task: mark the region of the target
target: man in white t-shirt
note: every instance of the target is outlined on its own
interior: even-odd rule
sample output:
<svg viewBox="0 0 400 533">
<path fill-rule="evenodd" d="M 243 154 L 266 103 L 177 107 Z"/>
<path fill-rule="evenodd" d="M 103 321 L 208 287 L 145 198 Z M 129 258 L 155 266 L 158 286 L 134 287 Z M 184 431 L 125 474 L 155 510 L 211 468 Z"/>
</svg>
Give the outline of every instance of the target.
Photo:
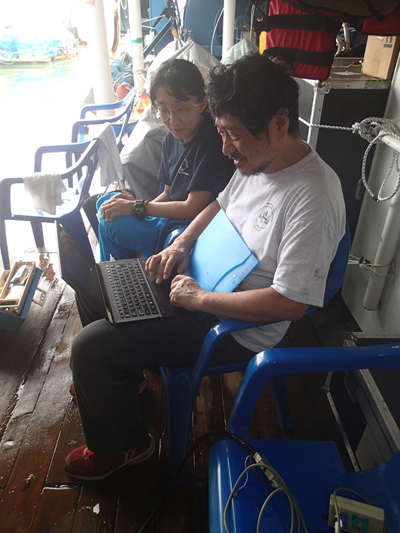
<svg viewBox="0 0 400 533">
<path fill-rule="evenodd" d="M 211 293 L 204 291 L 190 278 L 178 275 L 172 284 L 171 299 L 174 304 L 189 310 L 201 311 L 220 316 L 260 322 L 280 321 L 274 325 L 246 330 L 232 334 L 239 343 L 251 350 L 258 351 L 276 345 L 282 338 L 290 322 L 301 318 L 309 305 L 322 306 L 327 274 L 338 245 L 345 231 L 345 208 L 339 177 L 327 166 L 310 146 L 301 140 L 298 129 L 298 88 L 294 80 L 288 76 L 283 66 L 275 64 L 265 57 L 254 54 L 212 73 L 207 92 L 210 108 L 223 141 L 223 152 L 234 160 L 237 170 L 227 187 L 220 193 L 215 202 L 205 209 L 171 247 L 148 261 L 148 270 L 154 274 L 158 266 L 158 279 L 168 276 L 174 263 L 179 265 L 178 272 L 184 272 L 188 261 L 187 254 L 197 237 L 220 209 L 224 210 L 249 247 L 258 258 L 259 264 L 234 293 Z"/>
<path fill-rule="evenodd" d="M 191 249 L 196 239 L 222 207 L 259 261 L 258 265 L 233 293 L 215 293 L 202 290 L 191 277 L 179 274 L 172 280 L 170 296 L 172 303 L 188 311 L 175 317 L 150 320 L 114 327 L 106 320 L 95 320 L 82 329 L 74 341 L 71 352 L 71 365 L 77 399 L 87 445 L 72 451 L 66 458 L 65 468 L 69 474 L 80 479 L 103 479 L 119 468 L 145 461 L 154 451 L 154 441 L 138 411 L 138 371 L 151 367 L 194 364 L 208 329 L 224 316 L 248 321 L 278 323 L 227 335 L 219 342 L 213 356 L 213 365 L 248 360 L 261 350 L 272 347 L 282 339 L 290 321 L 301 319 L 309 305 L 322 306 L 326 280 L 330 264 L 345 230 L 345 209 L 339 178 L 300 137 L 298 130 L 298 86 L 283 67 L 258 54 L 245 56 L 229 66 L 220 66 L 212 71 L 207 93 L 210 109 L 223 142 L 223 153 L 232 159 L 237 168 L 227 187 L 194 220 L 169 248 L 148 259 L 146 267 L 160 281 L 168 278 L 175 265 L 182 274 L 187 268 Z M 199 320 L 197 311 L 209 314 L 204 321 Z"/>
</svg>

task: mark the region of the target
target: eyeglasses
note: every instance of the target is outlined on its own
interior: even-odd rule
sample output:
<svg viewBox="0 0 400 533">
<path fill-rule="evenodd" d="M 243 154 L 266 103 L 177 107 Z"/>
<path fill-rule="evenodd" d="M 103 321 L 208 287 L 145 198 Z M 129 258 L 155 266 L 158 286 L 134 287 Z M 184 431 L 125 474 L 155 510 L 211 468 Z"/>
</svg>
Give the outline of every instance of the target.
<svg viewBox="0 0 400 533">
<path fill-rule="evenodd" d="M 175 110 L 171 110 L 161 109 L 157 107 L 156 111 L 156 115 L 157 119 L 160 119 L 163 123 L 171 119 L 171 115 L 173 115 L 180 120 L 184 120 L 190 111 L 195 107 L 201 106 L 205 102 L 195 103 L 193 102 L 191 106 L 185 107 L 181 107 Z"/>
</svg>

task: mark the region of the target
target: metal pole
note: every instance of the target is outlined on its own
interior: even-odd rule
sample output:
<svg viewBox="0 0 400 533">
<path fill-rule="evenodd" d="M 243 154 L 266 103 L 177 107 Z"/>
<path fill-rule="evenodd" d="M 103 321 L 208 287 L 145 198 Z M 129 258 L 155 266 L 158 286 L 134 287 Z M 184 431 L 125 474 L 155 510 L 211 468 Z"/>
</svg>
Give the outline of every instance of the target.
<svg viewBox="0 0 400 533">
<path fill-rule="evenodd" d="M 140 0 L 129 0 L 128 7 L 129 5 L 129 22 L 130 28 L 131 46 L 133 70 L 135 81 L 135 86 L 140 93 L 143 88 L 144 82 L 143 40 L 142 31 L 141 11 Z"/>
<path fill-rule="evenodd" d="M 385 265 L 377 268 L 375 273 L 371 271 L 363 301 L 363 307 L 368 310 L 377 310 L 386 282 L 388 273 L 390 268 L 390 264 L 394 257 L 398 244 L 400 236 L 400 227 L 398 217 L 400 202 L 400 196 L 398 192 L 391 200 L 374 261 L 378 265 Z M 386 135 L 381 138 L 382 142 L 393 149 L 400 152 L 400 140 L 390 135 Z"/>
<path fill-rule="evenodd" d="M 385 135 L 381 137 L 381 142 L 382 142 L 388 146 L 399 152 L 400 152 L 400 140 L 395 137 L 394 137 L 391 135 Z"/>
<path fill-rule="evenodd" d="M 100 104 L 111 103 L 115 101 L 112 86 L 112 80 L 110 68 L 110 61 L 107 40 L 103 0 L 87 0 L 85 6 L 86 14 L 88 22 L 88 40 L 87 42 L 93 70 L 93 85 L 94 99 L 96 104 Z M 111 116 L 112 111 L 102 111 L 98 113 L 103 117 Z"/>
<path fill-rule="evenodd" d="M 230 49 L 234 44 L 234 24 L 235 20 L 236 0 L 224 0 L 223 28 L 222 56 L 223 59 L 227 54 Z"/>
</svg>

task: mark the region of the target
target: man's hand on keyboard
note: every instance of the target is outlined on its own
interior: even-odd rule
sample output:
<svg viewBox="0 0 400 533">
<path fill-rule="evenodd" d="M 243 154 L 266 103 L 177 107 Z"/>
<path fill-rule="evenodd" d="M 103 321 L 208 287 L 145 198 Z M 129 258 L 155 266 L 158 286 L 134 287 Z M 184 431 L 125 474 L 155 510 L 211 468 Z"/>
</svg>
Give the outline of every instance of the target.
<svg viewBox="0 0 400 533">
<path fill-rule="evenodd" d="M 172 304 L 178 307 L 181 307 L 189 311 L 196 311 L 200 309 L 201 305 L 200 303 L 201 297 L 206 291 L 200 288 L 200 287 L 192 277 L 177 274 L 171 283 L 170 300 Z"/>
<path fill-rule="evenodd" d="M 188 251 L 173 242 L 173 244 L 159 253 L 147 259 L 145 267 L 151 276 L 157 275 L 156 283 L 160 284 L 165 280 L 169 278 L 175 266 L 177 267 L 177 273 L 181 274 L 188 269 L 190 256 Z"/>
</svg>

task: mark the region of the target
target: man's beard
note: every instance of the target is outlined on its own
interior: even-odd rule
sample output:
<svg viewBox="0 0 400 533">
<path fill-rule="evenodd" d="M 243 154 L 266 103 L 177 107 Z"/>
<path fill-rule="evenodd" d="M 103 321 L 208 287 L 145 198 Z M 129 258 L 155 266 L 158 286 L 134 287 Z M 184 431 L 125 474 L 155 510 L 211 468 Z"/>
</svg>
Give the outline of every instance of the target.
<svg viewBox="0 0 400 533">
<path fill-rule="evenodd" d="M 267 172 L 268 169 L 275 160 L 276 159 L 276 155 L 275 153 L 268 159 L 267 159 L 261 163 L 259 165 L 255 166 L 250 165 L 251 169 L 247 172 L 240 169 L 241 173 L 246 176 L 252 175 L 256 175 L 262 173 Z"/>
</svg>

